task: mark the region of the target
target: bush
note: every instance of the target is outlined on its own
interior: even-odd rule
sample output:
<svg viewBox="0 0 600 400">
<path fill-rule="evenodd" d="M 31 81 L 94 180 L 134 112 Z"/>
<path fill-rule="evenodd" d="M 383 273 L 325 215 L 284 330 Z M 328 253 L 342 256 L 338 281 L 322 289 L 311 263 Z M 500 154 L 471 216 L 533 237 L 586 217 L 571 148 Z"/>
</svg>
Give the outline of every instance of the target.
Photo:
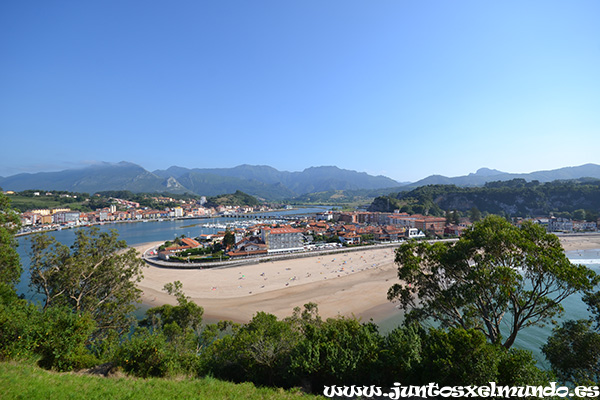
<svg viewBox="0 0 600 400">
<path fill-rule="evenodd" d="M 381 367 L 378 368 L 382 371 L 383 378 L 387 383 L 400 382 L 414 382 L 413 374 L 422 361 L 422 338 L 426 336 L 426 331 L 416 323 L 411 325 L 398 327 L 392 331 L 385 337 L 381 357 Z"/>
<path fill-rule="evenodd" d="M 546 385 L 550 379 L 548 375 L 536 367 L 531 352 L 513 349 L 507 350 L 503 346 L 488 343 L 483 333 L 474 329 L 451 328 L 447 331 L 436 329 L 430 329 L 423 339 L 421 361 L 414 369 L 417 384 L 426 384 L 431 381 L 431 377 L 435 377 L 435 382 L 441 386 L 446 385 L 483 385 L 493 381 L 500 385 L 514 386 L 519 385 Z"/>
<path fill-rule="evenodd" d="M 340 385 L 365 384 L 377 379 L 379 354 L 382 346 L 382 338 L 379 334 L 375 325 L 370 323 L 362 324 L 355 318 L 338 317 L 329 319 L 321 324 L 306 324 L 304 331 L 304 337 L 291 353 L 291 369 L 294 375 L 298 377 L 313 388 L 317 388 L 333 384 Z"/>
<path fill-rule="evenodd" d="M 15 294 L 9 295 L 3 292 L 0 296 L 0 359 L 39 359 L 38 363 L 43 368 L 63 371 L 86 368 L 98 362 L 86 346 L 91 335 L 96 325 L 89 314 L 80 316 L 63 307 L 52 307 L 42 312 L 38 307 L 18 298 Z"/>
<path fill-rule="evenodd" d="M 38 332 L 41 314 L 37 307 L 22 300 L 17 297 L 13 290 L 8 290 L 0 294 L 0 360 L 19 359 L 38 358 L 34 353 L 38 346 L 39 336 Z M 4 289 L 5 285 L 0 284 Z"/>
<path fill-rule="evenodd" d="M 64 371 L 88 368 L 96 364 L 98 360 L 92 355 L 86 346 L 91 335 L 95 330 L 95 323 L 90 314 L 79 316 L 67 308 L 59 307 L 54 307 L 46 310 L 42 315 L 42 324 L 38 334 L 41 335 L 36 353 L 42 355 L 39 364 L 43 368 Z"/>
<path fill-rule="evenodd" d="M 277 320 L 276 316 L 262 312 L 258 312 L 249 323 L 242 327 L 233 334 L 214 341 L 202 355 L 201 372 L 212 374 L 218 377 L 240 382 L 245 380 L 260 384 L 286 386 L 290 385 L 288 372 L 291 352 L 300 338 L 298 332 L 294 331 L 291 323 Z"/>
<path fill-rule="evenodd" d="M 138 328 L 130 339 L 122 343 L 117 353 L 115 361 L 118 366 L 122 367 L 124 371 L 139 377 L 163 377 L 167 375 L 172 364 L 172 358 L 167 350 L 167 344 L 164 335 L 160 334 L 152 334 L 147 328 Z"/>
</svg>

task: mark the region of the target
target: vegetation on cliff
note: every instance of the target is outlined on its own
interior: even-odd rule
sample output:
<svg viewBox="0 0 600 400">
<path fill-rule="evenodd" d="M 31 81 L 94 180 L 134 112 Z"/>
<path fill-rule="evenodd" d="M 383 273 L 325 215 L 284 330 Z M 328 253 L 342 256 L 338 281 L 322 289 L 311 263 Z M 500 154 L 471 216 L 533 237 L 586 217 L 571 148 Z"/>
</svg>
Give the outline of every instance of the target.
<svg viewBox="0 0 600 400">
<path fill-rule="evenodd" d="M 433 185 L 420 187 L 409 192 L 404 192 L 377 197 L 369 207 L 369 211 L 391 212 L 396 209 L 410 214 L 415 213 L 443 216 L 447 210 L 457 210 L 461 212 L 468 212 L 475 207 L 485 214 L 492 214 L 521 217 L 555 214 L 568 216 L 580 209 L 585 210 L 591 220 L 597 217 L 600 210 L 600 180 L 594 179 L 586 179 L 541 183 L 537 181 L 527 182 L 521 178 L 504 182 L 490 182 L 481 187 L 460 187 L 453 185 Z"/>
</svg>

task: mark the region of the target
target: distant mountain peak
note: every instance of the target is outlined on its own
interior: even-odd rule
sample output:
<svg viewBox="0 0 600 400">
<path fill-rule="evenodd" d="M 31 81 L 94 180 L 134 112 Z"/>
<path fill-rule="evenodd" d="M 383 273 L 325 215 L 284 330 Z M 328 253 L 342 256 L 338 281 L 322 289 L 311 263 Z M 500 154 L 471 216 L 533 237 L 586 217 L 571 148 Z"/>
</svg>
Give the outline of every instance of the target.
<svg viewBox="0 0 600 400">
<path fill-rule="evenodd" d="M 416 187 L 434 184 L 453 184 L 459 186 L 480 186 L 492 181 L 505 181 L 515 179 L 524 179 L 528 181 L 536 180 L 540 182 L 548 182 L 556 180 L 561 180 L 578 179 L 586 177 L 600 179 L 600 165 L 592 164 L 588 163 L 580 166 L 559 168 L 559 169 L 543 171 L 537 171 L 529 173 L 508 173 L 486 168 L 481 168 L 475 173 L 471 173 L 468 175 L 451 178 L 437 175 L 432 175 L 417 182 L 413 183 L 409 186 Z"/>
<path fill-rule="evenodd" d="M 506 172 L 499 171 L 499 170 L 482 167 L 477 170 L 475 174 L 472 173 L 468 175 L 471 176 L 492 176 L 504 174 Z"/>
</svg>

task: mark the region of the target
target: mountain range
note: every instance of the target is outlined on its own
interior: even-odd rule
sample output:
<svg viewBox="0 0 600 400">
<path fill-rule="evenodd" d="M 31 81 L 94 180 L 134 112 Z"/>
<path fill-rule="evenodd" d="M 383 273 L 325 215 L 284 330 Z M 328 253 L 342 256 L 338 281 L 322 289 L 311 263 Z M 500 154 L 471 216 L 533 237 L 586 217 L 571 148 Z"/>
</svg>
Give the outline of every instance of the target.
<svg viewBox="0 0 600 400">
<path fill-rule="evenodd" d="M 433 175 L 413 183 L 406 186 L 406 188 L 413 188 L 435 184 L 452 184 L 458 186 L 481 186 L 488 182 L 501 181 L 508 181 L 514 179 L 523 179 L 527 181 L 551 182 L 557 180 L 567 180 L 585 178 L 587 177 L 600 179 L 600 165 L 594 164 L 585 164 L 580 166 L 560 168 L 561 169 L 539 171 L 528 173 L 508 173 L 492 169 L 484 168 L 480 168 L 476 173 L 472 173 L 468 175 L 456 177 L 447 177 L 439 175 Z"/>
<path fill-rule="evenodd" d="M 299 172 L 280 171 L 272 167 L 263 165 L 241 165 L 231 168 L 186 168 L 174 166 L 164 170 L 149 171 L 138 165 L 125 161 L 118 163 L 101 163 L 84 168 L 52 172 L 26 173 L 0 178 L 0 186 L 5 190 L 19 191 L 32 189 L 41 190 L 60 190 L 93 193 L 108 190 L 128 190 L 134 192 L 155 192 L 192 193 L 208 196 L 214 196 L 239 190 L 257 197 L 269 200 L 289 199 L 308 194 L 332 191 L 373 190 L 389 189 L 389 192 L 406 191 L 417 187 L 435 184 L 452 184 L 458 186 L 481 186 L 487 182 L 520 179 L 528 181 L 537 180 L 541 182 L 575 179 L 587 177 L 600 179 L 600 165 L 593 164 L 520 174 L 508 173 L 492 169 L 484 168 L 465 176 L 453 177 L 433 175 L 414 183 L 401 183 L 384 176 L 374 176 L 366 173 L 343 169 L 333 166 L 311 167 Z"/>
<path fill-rule="evenodd" d="M 332 190 L 378 189 L 390 187 L 397 187 L 401 184 L 387 177 L 369 175 L 365 173 L 342 169 L 332 166 L 312 167 L 300 172 L 281 171 L 268 166 L 241 165 L 233 168 L 191 169 L 174 166 L 167 169 L 150 172 L 138 165 L 127 162 L 113 163 L 102 163 L 84 168 L 54 172 L 24 173 L 0 179 L 0 186 L 5 190 L 19 191 L 32 189 L 45 190 L 60 190 L 91 193 L 109 190 L 128 190 L 134 192 L 160 192 L 183 193 L 189 192 L 207 196 L 214 196 L 226 193 L 232 193 L 238 190 L 268 200 L 278 200 L 295 197 L 302 194 Z"/>
</svg>

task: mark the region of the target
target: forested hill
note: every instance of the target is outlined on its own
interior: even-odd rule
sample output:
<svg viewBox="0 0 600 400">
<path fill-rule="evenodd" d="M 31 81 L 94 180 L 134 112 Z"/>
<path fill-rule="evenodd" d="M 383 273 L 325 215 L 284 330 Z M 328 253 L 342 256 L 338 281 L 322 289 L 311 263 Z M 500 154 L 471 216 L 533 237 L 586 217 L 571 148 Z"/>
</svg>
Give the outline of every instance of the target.
<svg viewBox="0 0 600 400">
<path fill-rule="evenodd" d="M 257 206 L 261 203 L 254 197 L 238 190 L 232 194 L 225 194 L 214 197 L 209 197 L 207 200 L 206 206 L 211 207 L 216 207 L 220 205 L 225 206 Z"/>
<path fill-rule="evenodd" d="M 420 187 L 412 191 L 377 197 L 369 207 L 370 211 L 390 212 L 398 208 L 402 212 L 436 215 L 444 215 L 447 210 L 469 211 L 475 207 L 484 213 L 489 213 L 521 217 L 547 215 L 551 212 L 556 213 L 572 213 L 576 210 L 587 210 L 586 215 L 597 215 L 600 210 L 600 179 L 584 179 L 541 183 L 537 181 L 528 182 L 523 179 L 515 179 L 510 181 L 486 183 L 483 187 L 460 187 L 453 185 L 431 185 Z"/>
</svg>

